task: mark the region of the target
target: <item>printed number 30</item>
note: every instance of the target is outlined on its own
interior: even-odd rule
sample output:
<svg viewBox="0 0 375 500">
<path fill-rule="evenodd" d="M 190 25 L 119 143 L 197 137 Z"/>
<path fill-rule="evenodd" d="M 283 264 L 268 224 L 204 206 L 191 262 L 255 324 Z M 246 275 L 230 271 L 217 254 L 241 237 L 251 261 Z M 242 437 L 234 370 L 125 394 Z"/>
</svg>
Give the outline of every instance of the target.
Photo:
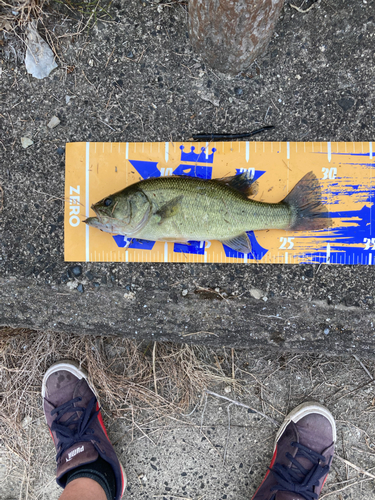
<svg viewBox="0 0 375 500">
<path fill-rule="evenodd" d="M 337 168 L 322 168 L 323 175 L 323 179 L 335 179 L 337 174 Z"/>
<path fill-rule="evenodd" d="M 372 246 L 371 250 L 375 250 L 375 238 L 364 238 L 363 241 L 364 244 L 365 242 L 365 250 L 369 250 L 371 246 L 372 244 Z"/>
<path fill-rule="evenodd" d="M 280 245 L 279 249 L 285 249 L 289 250 L 293 248 L 294 246 L 294 241 L 293 243 L 294 237 L 282 237 L 280 238 L 281 246 Z M 285 245 L 289 244 L 289 246 L 288 247 Z"/>
</svg>

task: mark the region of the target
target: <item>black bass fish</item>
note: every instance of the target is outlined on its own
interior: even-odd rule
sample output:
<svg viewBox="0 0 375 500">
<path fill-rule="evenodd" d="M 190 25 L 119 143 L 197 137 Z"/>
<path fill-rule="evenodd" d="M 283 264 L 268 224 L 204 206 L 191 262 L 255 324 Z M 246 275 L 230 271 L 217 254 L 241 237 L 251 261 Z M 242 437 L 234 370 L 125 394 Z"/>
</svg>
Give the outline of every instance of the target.
<svg viewBox="0 0 375 500">
<path fill-rule="evenodd" d="M 256 185 L 246 172 L 235 176 L 221 179 L 209 180 L 185 176 L 176 176 L 152 178 L 138 182 L 106 198 L 91 206 L 96 215 L 85 220 L 88 225 L 109 233 L 118 234 L 131 238 L 139 238 L 145 240 L 179 242 L 217 240 L 237 251 L 246 254 L 251 253 L 251 244 L 246 232 L 251 230 L 280 229 L 295 231 L 307 231 L 328 228 L 332 223 L 326 208 L 321 201 L 321 192 L 319 182 L 314 173 L 310 171 L 297 183 L 289 194 L 280 203 L 265 203 L 252 200 L 247 197 L 255 194 Z"/>
</svg>

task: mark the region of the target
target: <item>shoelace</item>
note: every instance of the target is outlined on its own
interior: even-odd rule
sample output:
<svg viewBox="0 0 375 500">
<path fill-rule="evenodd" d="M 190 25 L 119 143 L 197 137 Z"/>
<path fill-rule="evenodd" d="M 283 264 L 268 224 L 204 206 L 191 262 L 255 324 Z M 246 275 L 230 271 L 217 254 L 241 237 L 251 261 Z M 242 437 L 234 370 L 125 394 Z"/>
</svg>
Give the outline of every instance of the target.
<svg viewBox="0 0 375 500">
<path fill-rule="evenodd" d="M 292 441 L 291 445 L 299 449 L 295 458 L 290 453 L 286 453 L 286 457 L 292 462 L 292 467 L 287 467 L 277 463 L 271 470 L 278 482 L 270 491 L 284 491 L 296 493 L 307 500 L 317 500 L 318 494 L 313 491 L 314 486 L 318 486 L 321 478 L 329 473 L 329 465 L 322 466 L 321 462 L 325 463 L 325 457 L 301 444 Z M 314 465 L 311 470 L 307 470 L 298 462 L 297 457 L 306 457 Z"/>
<path fill-rule="evenodd" d="M 51 430 L 55 432 L 59 442 L 56 460 L 57 462 L 64 452 L 72 446 L 77 443 L 95 441 L 100 443 L 100 440 L 94 435 L 94 429 L 89 427 L 91 423 L 96 417 L 100 410 L 91 413 L 96 403 L 96 399 L 94 396 L 88 403 L 87 407 L 74 406 L 74 404 L 82 400 L 82 397 L 76 397 L 51 411 L 51 415 L 57 414 L 57 417 L 52 424 Z M 62 417 L 68 413 L 73 413 L 66 421 L 61 422 Z M 82 412 L 81 416 L 77 418 L 76 412 Z"/>
</svg>

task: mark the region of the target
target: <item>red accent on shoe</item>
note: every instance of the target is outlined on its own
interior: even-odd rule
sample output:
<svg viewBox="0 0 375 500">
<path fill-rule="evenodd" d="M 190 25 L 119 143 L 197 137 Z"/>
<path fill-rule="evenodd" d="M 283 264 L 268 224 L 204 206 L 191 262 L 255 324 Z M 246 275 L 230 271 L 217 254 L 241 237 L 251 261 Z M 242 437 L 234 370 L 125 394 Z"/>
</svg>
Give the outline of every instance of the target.
<svg viewBox="0 0 375 500">
<path fill-rule="evenodd" d="M 54 443 L 55 443 L 53 435 L 49 427 L 48 428 L 49 432 Z"/>
<path fill-rule="evenodd" d="M 270 470 L 273 466 L 276 459 L 277 451 L 277 444 L 275 448 L 275 449 L 271 462 L 267 471 L 261 483 L 258 487 L 252 498 L 253 499 L 256 495 L 258 491 L 268 476 L 270 472 Z"/>
<path fill-rule="evenodd" d="M 100 410 L 99 411 L 98 416 L 98 420 L 108 440 L 109 440 L 109 438 L 104 424 L 100 409 L 99 408 L 99 404 L 97 401 L 96 406 L 96 411 Z"/>
<path fill-rule="evenodd" d="M 103 430 L 108 440 L 110 440 L 109 439 L 103 420 L 99 405 L 98 401 L 96 404 L 96 411 L 99 411 L 98 416 L 97 414 L 99 423 Z M 122 483 L 122 490 L 121 497 L 122 497 L 125 491 L 126 485 L 126 483 L 123 470 L 121 465 L 120 464 L 120 468 Z"/>
</svg>

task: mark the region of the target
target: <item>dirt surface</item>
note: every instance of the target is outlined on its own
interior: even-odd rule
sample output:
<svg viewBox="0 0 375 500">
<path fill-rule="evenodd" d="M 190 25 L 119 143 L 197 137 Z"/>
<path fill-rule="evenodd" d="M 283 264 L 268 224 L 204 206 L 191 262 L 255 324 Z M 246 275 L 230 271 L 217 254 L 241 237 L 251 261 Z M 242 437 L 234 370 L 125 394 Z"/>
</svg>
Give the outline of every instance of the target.
<svg viewBox="0 0 375 500">
<path fill-rule="evenodd" d="M 42 327 L 60 332 L 118 333 L 164 339 L 174 332 L 176 340 L 200 340 L 180 334 L 204 331 L 200 342 L 249 348 L 239 354 L 238 367 L 252 373 L 249 378 L 237 371 L 249 392 L 215 387 L 215 391 L 265 411 L 281 422 L 285 413 L 310 397 L 328 405 L 338 422 L 338 456 L 374 475 L 374 384 L 358 388 L 375 376 L 373 361 L 365 361 L 370 376 L 353 357 L 277 356 L 270 349 L 318 350 L 327 354 L 352 351 L 363 363 L 365 355 L 374 355 L 374 273 L 372 267 L 358 266 L 158 265 L 77 263 L 78 269 L 63 260 L 64 155 L 66 141 L 152 141 L 187 140 L 196 132 L 245 132 L 269 123 L 276 127 L 258 140 L 288 141 L 374 141 L 375 119 L 373 108 L 375 71 L 374 66 L 375 1 L 324 0 L 304 15 L 286 4 L 268 50 L 247 74 L 233 78 L 211 71 L 192 51 L 188 40 L 186 8 L 180 4 L 124 1 L 111 4 L 112 20 L 97 22 L 88 33 L 71 36 L 82 24 L 50 14 L 45 26 L 54 29 L 59 68 L 41 82 L 27 75 L 23 64 L 9 48 L 9 39 L 0 44 L 0 184 L 5 198 L 0 216 L 0 324 Z M 231 406 L 229 439 L 227 403 L 210 396 L 203 415 L 204 400 L 190 417 L 153 423 L 149 414 L 135 431 L 131 419 L 114 421 L 106 411 L 111 437 L 129 475 L 128 499 L 150 498 L 250 499 L 270 461 L 276 427 L 239 407 Z M 1 448 L 0 495 L 5 500 L 20 498 L 57 498 L 60 492 L 54 484 L 54 451 L 40 413 L 33 413 L 32 422 L 25 421 L 33 451 L 28 463 Z M 374 497 L 374 479 L 336 458 L 324 492 L 338 490 L 327 498 L 366 500 Z M 55 114 L 61 123 L 51 131 L 46 125 Z M 31 461 L 41 463 L 40 473 L 30 475 Z M 23 150 L 20 140 L 26 135 L 35 143 Z M 206 312 L 205 320 L 200 322 L 196 311 Z M 216 289 L 227 294 L 226 301 L 217 296 Z M 260 290 L 260 299 L 253 298 L 251 290 Z M 263 348 L 253 352 L 254 340 Z M 227 444 L 227 458 L 223 465 L 223 454 Z M 159 328 L 152 329 L 154 317 Z"/>
</svg>

